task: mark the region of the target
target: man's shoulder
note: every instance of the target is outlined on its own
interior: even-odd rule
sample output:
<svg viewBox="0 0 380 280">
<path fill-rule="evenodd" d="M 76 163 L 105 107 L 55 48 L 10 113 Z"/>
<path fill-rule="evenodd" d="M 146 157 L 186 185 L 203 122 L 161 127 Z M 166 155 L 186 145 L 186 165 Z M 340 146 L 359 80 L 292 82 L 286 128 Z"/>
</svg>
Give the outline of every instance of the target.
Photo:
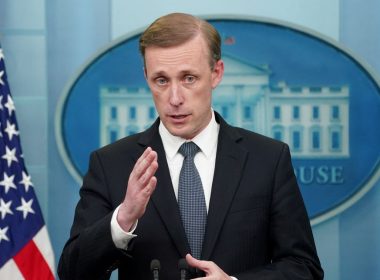
<svg viewBox="0 0 380 280">
<path fill-rule="evenodd" d="M 233 126 L 229 124 L 215 111 L 215 116 L 217 121 L 220 125 L 220 131 L 224 137 L 229 137 L 235 142 L 244 147 L 248 150 L 255 149 L 268 150 L 281 150 L 288 145 L 283 142 L 244 128 Z"/>
<path fill-rule="evenodd" d="M 239 127 L 228 126 L 223 129 L 225 134 L 230 135 L 225 137 L 230 137 L 234 140 L 230 142 L 230 143 L 240 150 L 246 152 L 250 161 L 255 163 L 260 162 L 261 165 L 267 164 L 272 165 L 285 155 L 290 157 L 289 148 L 287 144 L 277 140 L 261 134 Z M 223 144 L 224 149 L 229 149 L 234 147 L 230 147 Z M 225 144 L 229 143 L 222 140 Z"/>
<path fill-rule="evenodd" d="M 251 148 L 260 149 L 280 149 L 282 150 L 287 144 L 283 142 L 264 135 L 256 132 L 239 127 L 236 127 L 228 125 L 226 129 L 234 134 L 236 139 L 237 143 L 246 147 L 250 150 Z"/>
</svg>

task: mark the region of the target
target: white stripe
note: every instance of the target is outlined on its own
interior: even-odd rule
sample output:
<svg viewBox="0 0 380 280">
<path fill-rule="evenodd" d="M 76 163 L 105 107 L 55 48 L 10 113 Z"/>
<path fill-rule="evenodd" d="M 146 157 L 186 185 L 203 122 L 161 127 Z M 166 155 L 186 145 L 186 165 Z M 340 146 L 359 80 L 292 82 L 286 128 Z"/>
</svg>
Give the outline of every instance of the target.
<svg viewBox="0 0 380 280">
<path fill-rule="evenodd" d="M 25 279 L 21 273 L 13 259 L 10 259 L 0 270 L 0 279 L 4 279 L 21 280 L 25 280 Z"/>
<path fill-rule="evenodd" d="M 52 248 L 47 230 L 46 225 L 41 228 L 41 230 L 34 236 L 33 240 L 39 250 L 46 261 L 53 275 L 55 274 L 55 269 L 54 254 Z"/>
</svg>

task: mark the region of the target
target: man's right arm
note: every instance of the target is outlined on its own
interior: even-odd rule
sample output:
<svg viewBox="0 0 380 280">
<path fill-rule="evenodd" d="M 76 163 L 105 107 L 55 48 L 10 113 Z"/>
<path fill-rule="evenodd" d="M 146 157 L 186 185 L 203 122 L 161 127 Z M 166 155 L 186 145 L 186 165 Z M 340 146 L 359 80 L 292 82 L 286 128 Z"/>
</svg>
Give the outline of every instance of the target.
<svg viewBox="0 0 380 280">
<path fill-rule="evenodd" d="M 80 190 L 80 199 L 76 207 L 74 219 L 70 234 L 70 238 L 67 242 L 63 250 L 58 267 L 58 274 L 61 280 L 86 279 L 108 279 L 115 261 L 122 256 L 121 251 L 116 248 L 113 242 L 111 235 L 110 224 L 113 211 L 107 188 L 105 173 L 102 167 L 101 156 L 96 152 L 91 154 L 89 169 L 83 180 L 83 184 Z"/>
<path fill-rule="evenodd" d="M 111 222 L 114 211 L 112 204 L 109 197 L 109 188 L 112 186 L 107 186 L 103 166 L 98 153 L 92 153 L 89 170 L 84 179 L 82 187 L 80 191 L 80 200 L 76 208 L 74 222 L 72 227 L 69 241 L 66 244 L 61 256 L 58 268 L 58 273 L 61 279 L 108 279 L 110 274 L 117 266 L 119 260 L 125 256 L 125 252 L 116 247 L 112 237 L 111 228 Z M 117 214 L 117 222 L 123 230 L 128 231 L 144 213 L 147 204 L 151 195 L 155 189 L 156 181 L 154 174 L 158 167 L 157 160 L 157 154 L 149 147 L 138 160 L 129 176 L 127 190 L 126 194 Z"/>
</svg>

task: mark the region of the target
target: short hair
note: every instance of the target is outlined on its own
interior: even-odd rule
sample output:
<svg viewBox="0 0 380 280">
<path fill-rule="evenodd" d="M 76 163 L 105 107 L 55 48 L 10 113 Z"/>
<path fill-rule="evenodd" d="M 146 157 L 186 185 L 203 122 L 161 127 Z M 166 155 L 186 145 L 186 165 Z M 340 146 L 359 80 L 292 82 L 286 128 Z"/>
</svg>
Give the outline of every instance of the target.
<svg viewBox="0 0 380 280">
<path fill-rule="evenodd" d="M 139 49 L 144 61 L 145 66 L 145 49 L 152 46 L 161 47 L 171 47 L 180 45 L 194 38 L 198 35 L 201 34 L 205 40 L 209 49 L 210 61 L 211 69 L 217 61 L 221 59 L 221 39 L 219 33 L 211 24 L 204 20 L 188 14 L 180 13 L 172 13 L 161 17 L 154 21 L 142 34 L 139 41 Z"/>
</svg>

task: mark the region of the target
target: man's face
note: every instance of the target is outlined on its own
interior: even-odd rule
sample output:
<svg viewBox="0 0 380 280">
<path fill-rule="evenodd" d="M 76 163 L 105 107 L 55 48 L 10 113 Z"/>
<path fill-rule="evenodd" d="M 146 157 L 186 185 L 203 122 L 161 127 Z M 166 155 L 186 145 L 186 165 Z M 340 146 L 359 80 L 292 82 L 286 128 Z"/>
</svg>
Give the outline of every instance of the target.
<svg viewBox="0 0 380 280">
<path fill-rule="evenodd" d="M 209 63 L 209 51 L 203 38 L 199 35 L 184 44 L 177 46 L 164 48 L 155 46 L 146 48 L 145 53 L 145 73 L 148 84 L 152 92 L 156 108 L 162 122 L 172 135 L 178 136 L 187 139 L 192 139 L 207 126 L 212 116 L 211 105 L 212 90 L 218 85 L 222 78 L 224 70 L 223 61 L 219 60 L 212 69 Z"/>
</svg>

